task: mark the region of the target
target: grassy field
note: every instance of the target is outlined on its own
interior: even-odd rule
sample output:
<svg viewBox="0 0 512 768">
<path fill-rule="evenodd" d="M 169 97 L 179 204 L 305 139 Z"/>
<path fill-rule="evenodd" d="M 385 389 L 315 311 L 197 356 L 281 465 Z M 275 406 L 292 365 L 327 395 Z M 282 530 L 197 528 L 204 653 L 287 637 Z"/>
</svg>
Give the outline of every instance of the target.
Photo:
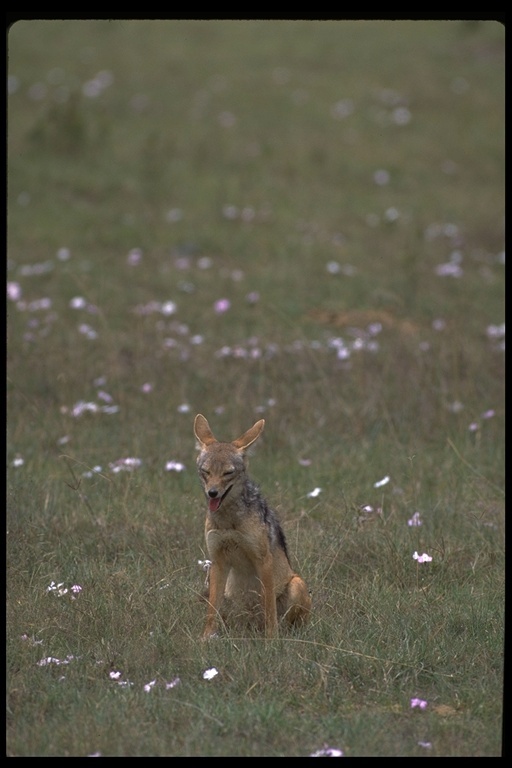
<svg viewBox="0 0 512 768">
<path fill-rule="evenodd" d="M 42 21 L 17 23 L 8 36 L 7 478 L 7 756 L 306 756 L 337 749 L 347 756 L 498 756 L 502 750 L 504 623 L 504 268 L 504 28 L 497 23 L 415 22 Z M 312 591 L 314 610 L 309 626 L 269 641 L 250 631 L 201 643 L 205 507 L 196 475 L 193 418 L 201 411 L 221 439 L 233 439 L 263 416 L 267 427 L 251 458 L 251 473 L 281 517 L 293 562 Z"/>
</svg>

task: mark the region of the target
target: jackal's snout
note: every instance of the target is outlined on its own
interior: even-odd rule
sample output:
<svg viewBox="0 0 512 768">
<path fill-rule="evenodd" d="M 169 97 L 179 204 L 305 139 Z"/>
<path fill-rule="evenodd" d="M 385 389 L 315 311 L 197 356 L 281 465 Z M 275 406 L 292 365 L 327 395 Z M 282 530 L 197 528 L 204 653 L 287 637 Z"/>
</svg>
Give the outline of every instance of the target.
<svg viewBox="0 0 512 768">
<path fill-rule="evenodd" d="M 208 499 L 208 504 L 210 512 L 216 512 L 219 508 L 222 502 L 232 488 L 232 484 L 231 484 L 221 490 L 215 485 L 209 488 L 205 488 L 205 492 Z"/>
</svg>

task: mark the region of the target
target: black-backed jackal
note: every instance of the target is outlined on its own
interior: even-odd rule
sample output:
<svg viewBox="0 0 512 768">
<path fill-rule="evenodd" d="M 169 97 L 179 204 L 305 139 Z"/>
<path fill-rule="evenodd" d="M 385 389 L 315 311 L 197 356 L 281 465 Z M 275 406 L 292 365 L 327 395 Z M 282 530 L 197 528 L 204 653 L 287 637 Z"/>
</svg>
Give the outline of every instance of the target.
<svg viewBox="0 0 512 768">
<path fill-rule="evenodd" d="M 195 417 L 194 429 L 199 451 L 197 462 L 198 471 L 208 503 L 205 527 L 206 546 L 211 559 L 207 616 L 203 635 L 205 639 L 215 635 L 224 600 L 232 605 L 238 615 L 246 615 L 250 621 L 258 620 L 263 625 L 266 636 L 275 635 L 279 618 L 291 625 L 307 621 L 311 608 L 311 599 L 305 583 L 293 570 L 290 563 L 284 534 L 275 513 L 268 505 L 257 486 L 247 475 L 246 449 L 261 435 L 265 421 L 261 419 L 239 438 L 231 442 L 219 442 L 214 436 L 205 417 L 200 414 Z"/>
</svg>

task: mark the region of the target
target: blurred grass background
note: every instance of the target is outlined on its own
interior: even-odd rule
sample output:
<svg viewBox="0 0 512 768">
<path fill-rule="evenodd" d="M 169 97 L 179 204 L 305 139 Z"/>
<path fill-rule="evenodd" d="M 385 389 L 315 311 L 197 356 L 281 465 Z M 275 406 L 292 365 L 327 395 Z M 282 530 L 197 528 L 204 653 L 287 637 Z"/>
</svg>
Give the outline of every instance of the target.
<svg viewBox="0 0 512 768">
<path fill-rule="evenodd" d="M 9 756 L 152 755 L 309 755 L 326 745 L 352 756 L 494 756 L 501 751 L 503 691 L 504 533 L 504 27 L 494 22 L 84 21 L 17 22 L 8 35 L 7 477 L 7 751 Z M 220 439 L 233 439 L 263 415 L 267 426 L 250 468 L 281 517 L 295 565 L 313 590 L 314 616 L 307 629 L 266 643 L 261 637 L 226 637 L 205 645 L 198 642 L 202 624 L 203 501 L 195 473 L 193 417 L 204 412 Z M 220 674 L 206 682 L 201 673 L 214 665 Z M 414 562 L 414 551 L 432 556 L 432 563 Z M 424 710 L 410 705 L 413 698 L 428 702 Z"/>
</svg>

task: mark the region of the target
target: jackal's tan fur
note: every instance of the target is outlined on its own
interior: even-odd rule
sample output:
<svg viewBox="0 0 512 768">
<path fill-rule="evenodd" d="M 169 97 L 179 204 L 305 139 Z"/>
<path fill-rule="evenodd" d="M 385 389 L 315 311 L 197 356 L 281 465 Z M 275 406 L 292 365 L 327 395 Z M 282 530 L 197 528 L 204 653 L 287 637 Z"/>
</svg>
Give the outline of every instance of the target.
<svg viewBox="0 0 512 768">
<path fill-rule="evenodd" d="M 214 436 L 205 417 L 200 414 L 195 417 L 194 432 L 198 442 L 199 453 L 197 461 L 198 471 L 208 503 L 205 527 L 206 544 L 211 560 L 207 616 L 202 638 L 208 638 L 216 634 L 224 599 L 233 604 L 239 615 L 244 614 L 252 621 L 262 621 L 267 637 L 276 634 L 279 619 L 283 618 L 288 625 L 307 621 L 311 608 L 311 599 L 305 583 L 293 570 L 290 564 L 284 534 L 275 513 L 269 506 L 256 485 L 247 475 L 246 450 L 260 435 L 264 427 L 264 420 L 258 421 L 239 438 L 231 442 L 219 442 Z"/>
</svg>

